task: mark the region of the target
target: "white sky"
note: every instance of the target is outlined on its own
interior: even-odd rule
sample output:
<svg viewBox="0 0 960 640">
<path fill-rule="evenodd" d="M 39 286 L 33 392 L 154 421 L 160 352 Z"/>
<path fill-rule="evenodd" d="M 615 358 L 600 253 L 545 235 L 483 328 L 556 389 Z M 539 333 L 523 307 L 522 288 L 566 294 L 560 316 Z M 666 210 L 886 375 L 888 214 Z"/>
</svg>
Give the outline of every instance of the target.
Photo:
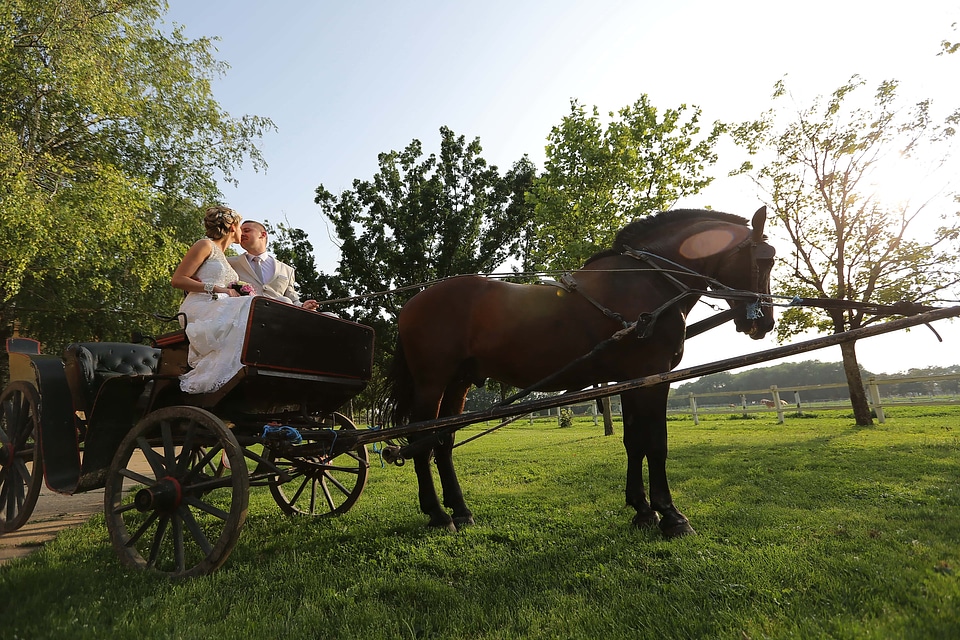
<svg viewBox="0 0 960 640">
<path fill-rule="evenodd" d="M 960 55 L 936 57 L 941 40 L 960 40 L 950 25 L 960 20 L 960 6 L 949 0 L 920 0 L 896 7 L 871 0 L 813 0 L 800 4 L 750 0 L 631 0 L 487 0 L 480 2 L 365 0 L 338 1 L 170 0 L 166 22 L 183 24 L 188 37 L 219 36 L 219 58 L 232 67 L 214 86 L 215 97 L 231 115 L 255 114 L 272 118 L 280 130 L 264 139 L 261 147 L 269 166 L 267 173 L 240 172 L 240 186 L 222 185 L 227 202 L 249 218 L 289 223 L 306 231 L 316 250 L 317 267 L 331 274 L 339 256 L 313 198 L 319 184 L 336 193 L 375 173 L 378 153 L 404 148 L 414 138 L 421 140 L 426 154 L 437 150 L 441 125 L 469 138 L 480 137 L 484 158 L 504 171 L 525 153 L 541 168 L 548 131 L 568 113 L 571 98 L 605 113 L 632 104 L 645 93 L 659 109 L 686 104 L 701 107 L 704 122 L 752 120 L 769 107 L 773 84 L 783 77 L 801 105 L 814 96 L 828 94 L 857 72 L 872 85 L 890 77 L 901 81 L 901 96 L 915 100 L 931 98 L 943 109 L 960 107 Z M 960 363 L 960 323 L 942 322 L 935 325 L 946 341 L 940 344 L 926 328 L 877 337 L 857 343 L 861 364 L 875 373 Z M 713 186 L 680 206 L 707 206 L 749 217 L 762 203 L 760 194 L 743 181 L 725 177 L 726 169 L 740 160 L 722 156 Z M 754 342 L 725 326 L 690 341 L 681 368 L 776 346 L 772 339 Z M 790 358 L 839 361 L 838 346 Z"/>
</svg>

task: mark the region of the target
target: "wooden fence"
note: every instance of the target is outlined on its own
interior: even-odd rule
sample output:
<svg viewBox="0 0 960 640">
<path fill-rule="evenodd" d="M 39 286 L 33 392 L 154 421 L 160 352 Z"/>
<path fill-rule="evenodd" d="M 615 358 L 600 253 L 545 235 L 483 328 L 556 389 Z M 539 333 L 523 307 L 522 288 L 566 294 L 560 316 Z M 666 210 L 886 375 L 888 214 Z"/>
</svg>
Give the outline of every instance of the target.
<svg viewBox="0 0 960 640">
<path fill-rule="evenodd" d="M 667 411 L 671 414 L 691 413 L 695 424 L 699 424 L 699 414 L 741 414 L 745 417 L 751 413 L 764 412 L 776 412 L 779 423 L 783 423 L 788 413 L 801 414 L 806 410 L 842 410 L 852 408 L 848 400 L 805 402 L 802 395 L 804 391 L 847 388 L 846 382 L 829 384 L 781 387 L 772 384 L 768 389 L 714 392 L 688 395 L 689 408 L 672 408 Z M 879 378 L 870 377 L 866 384 L 870 405 L 880 423 L 885 422 L 884 409 L 899 405 L 917 405 L 928 406 L 960 404 L 960 397 L 955 393 L 951 395 L 934 395 L 920 394 L 907 396 L 882 394 L 880 389 L 887 385 L 918 382 L 931 383 L 948 380 L 960 380 L 960 373 L 919 377 Z M 711 404 L 708 399 L 739 397 L 739 404 Z M 750 396 L 762 396 L 769 401 L 766 405 L 759 401 L 747 403 Z"/>
</svg>

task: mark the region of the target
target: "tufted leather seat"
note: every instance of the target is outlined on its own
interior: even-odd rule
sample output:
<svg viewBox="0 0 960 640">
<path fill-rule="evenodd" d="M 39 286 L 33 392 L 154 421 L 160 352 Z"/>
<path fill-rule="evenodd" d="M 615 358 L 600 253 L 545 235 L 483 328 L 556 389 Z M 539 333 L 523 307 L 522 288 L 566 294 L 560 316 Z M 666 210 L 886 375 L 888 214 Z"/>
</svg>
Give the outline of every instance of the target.
<svg viewBox="0 0 960 640">
<path fill-rule="evenodd" d="M 148 375 L 156 372 L 161 350 L 149 346 L 127 343 L 93 342 L 91 343 L 75 343 L 68 346 L 64 353 L 64 362 L 65 372 L 74 402 L 74 410 L 83 413 L 78 416 L 85 420 L 103 383 L 110 378 L 121 376 Z"/>
</svg>

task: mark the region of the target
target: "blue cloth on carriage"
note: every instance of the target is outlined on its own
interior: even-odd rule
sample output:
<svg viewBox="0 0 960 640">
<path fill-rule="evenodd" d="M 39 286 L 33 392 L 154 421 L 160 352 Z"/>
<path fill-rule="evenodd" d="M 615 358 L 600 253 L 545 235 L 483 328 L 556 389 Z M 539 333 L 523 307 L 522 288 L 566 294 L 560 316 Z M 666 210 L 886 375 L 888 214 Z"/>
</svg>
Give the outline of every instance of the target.
<svg viewBox="0 0 960 640">
<path fill-rule="evenodd" d="M 215 300 L 207 293 L 187 293 L 179 310 L 186 318 L 185 331 L 189 341 L 188 364 L 192 369 L 180 377 L 180 387 L 184 392 L 193 394 L 215 392 L 233 378 L 242 367 L 240 358 L 253 296 L 231 297 L 226 294 L 219 294 Z M 212 283 L 216 286 L 225 287 L 239 279 L 236 271 L 231 267 L 221 249 L 211 241 L 212 250 L 210 255 L 197 270 L 195 276 L 205 283 Z"/>
</svg>

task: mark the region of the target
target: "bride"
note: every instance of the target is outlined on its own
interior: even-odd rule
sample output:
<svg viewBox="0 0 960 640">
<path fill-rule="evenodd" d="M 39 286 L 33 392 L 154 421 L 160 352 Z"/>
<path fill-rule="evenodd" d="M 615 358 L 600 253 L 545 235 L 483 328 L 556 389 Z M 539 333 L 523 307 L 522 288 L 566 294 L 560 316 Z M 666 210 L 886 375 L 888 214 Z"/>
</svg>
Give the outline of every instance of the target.
<svg viewBox="0 0 960 640">
<path fill-rule="evenodd" d="M 179 309 L 185 318 L 181 320 L 190 343 L 188 361 L 192 369 L 180 377 L 180 388 L 187 393 L 204 393 L 216 391 L 232 378 L 242 367 L 240 357 L 252 296 L 245 296 L 229 286 L 240 279 L 225 257 L 224 250 L 232 244 L 239 244 L 241 216 L 231 209 L 223 206 L 214 206 L 206 209 L 204 220 L 207 237 L 198 241 L 188 250 L 171 279 L 172 286 L 188 292 Z"/>
</svg>

